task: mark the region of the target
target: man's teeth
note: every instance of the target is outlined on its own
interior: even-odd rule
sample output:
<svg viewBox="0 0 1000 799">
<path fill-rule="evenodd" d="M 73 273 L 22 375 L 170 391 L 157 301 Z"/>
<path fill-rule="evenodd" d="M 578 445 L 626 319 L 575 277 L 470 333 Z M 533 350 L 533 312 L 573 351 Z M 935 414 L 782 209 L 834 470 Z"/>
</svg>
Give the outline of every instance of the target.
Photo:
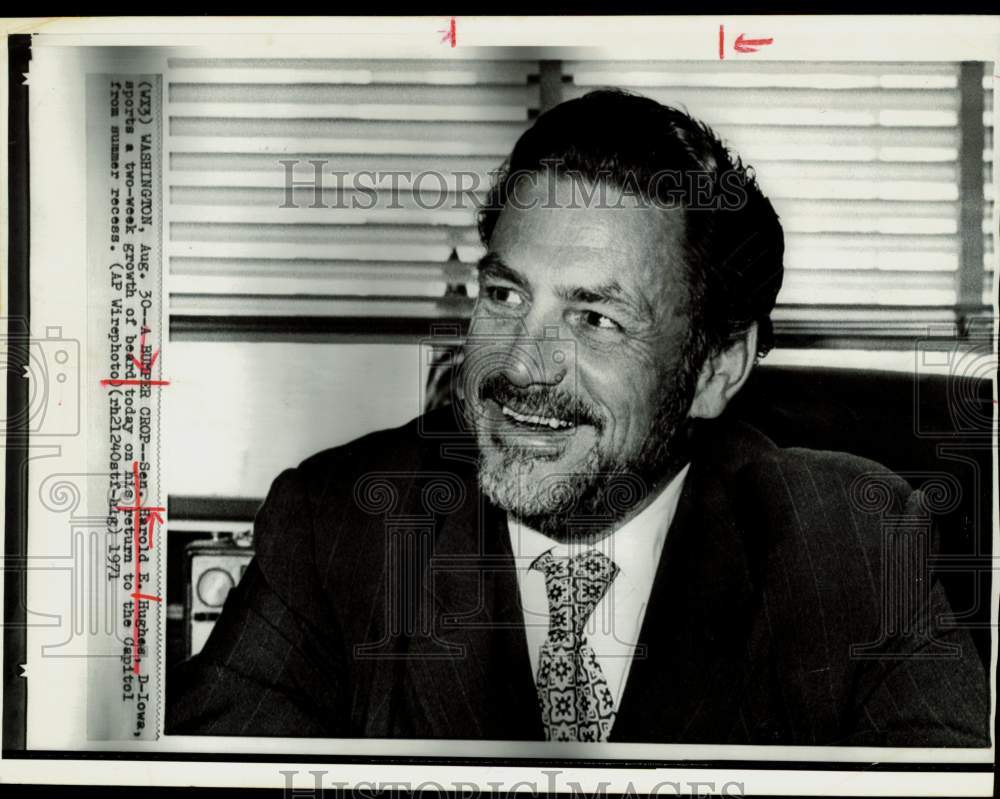
<svg viewBox="0 0 1000 799">
<path fill-rule="evenodd" d="M 502 412 L 516 421 L 520 423 L 541 426 L 547 426 L 553 429 L 565 429 L 573 426 L 572 422 L 552 417 L 545 417 L 534 415 L 528 415 L 519 413 L 506 406 L 502 406 Z"/>
</svg>

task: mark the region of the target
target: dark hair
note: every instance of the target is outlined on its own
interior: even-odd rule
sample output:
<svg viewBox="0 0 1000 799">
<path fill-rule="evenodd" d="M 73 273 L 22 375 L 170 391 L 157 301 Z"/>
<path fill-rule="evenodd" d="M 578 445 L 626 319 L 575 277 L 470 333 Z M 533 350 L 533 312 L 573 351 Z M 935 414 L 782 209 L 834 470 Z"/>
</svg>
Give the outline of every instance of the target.
<svg viewBox="0 0 1000 799">
<path fill-rule="evenodd" d="M 762 357 L 774 346 L 770 314 L 783 279 L 783 231 L 771 204 L 758 187 L 752 170 L 728 150 L 708 126 L 679 110 L 622 90 L 602 89 L 563 103 L 542 114 L 520 138 L 499 171 L 478 219 L 480 239 L 487 245 L 514 183 L 521 175 L 541 173 L 554 167 L 595 184 L 603 181 L 623 191 L 637 189 L 639 198 L 665 207 L 684 207 L 684 250 L 691 319 L 688 355 L 698 367 L 709 354 L 717 353 L 756 322 L 758 326 L 757 357 Z M 683 177 L 682 186 L 668 185 L 658 176 Z"/>
</svg>

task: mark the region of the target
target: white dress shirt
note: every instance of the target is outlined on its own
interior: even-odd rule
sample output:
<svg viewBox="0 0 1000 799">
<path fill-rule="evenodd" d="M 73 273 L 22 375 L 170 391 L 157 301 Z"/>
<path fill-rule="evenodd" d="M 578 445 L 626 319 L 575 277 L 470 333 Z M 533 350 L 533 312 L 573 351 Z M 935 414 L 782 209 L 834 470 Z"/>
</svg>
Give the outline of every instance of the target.
<svg viewBox="0 0 1000 799">
<path fill-rule="evenodd" d="M 586 641 L 593 649 L 615 700 L 615 707 L 619 706 L 665 539 L 674 516 L 689 465 L 685 466 L 644 510 L 602 540 L 593 544 L 562 544 L 524 525 L 508 514 L 508 524 L 524 616 L 528 650 L 533 674 L 537 675 L 541 648 L 548 635 L 549 613 L 544 574 L 529 567 L 538 556 L 551 549 L 554 556 L 571 557 L 589 549 L 596 549 L 611 559 L 619 568 L 619 572 L 594 610 L 586 626 Z"/>
</svg>

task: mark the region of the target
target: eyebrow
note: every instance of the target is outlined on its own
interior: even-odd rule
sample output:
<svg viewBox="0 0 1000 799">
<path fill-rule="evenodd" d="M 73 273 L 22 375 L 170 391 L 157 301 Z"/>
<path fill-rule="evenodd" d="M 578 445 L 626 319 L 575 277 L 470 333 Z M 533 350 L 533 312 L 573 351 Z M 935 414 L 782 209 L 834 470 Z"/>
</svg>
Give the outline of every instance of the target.
<svg viewBox="0 0 1000 799">
<path fill-rule="evenodd" d="M 528 283 L 522 275 L 510 267 L 495 253 L 486 253 L 479 261 L 477 265 L 477 271 L 480 276 L 487 275 L 497 278 L 509 281 L 520 288 L 528 289 Z"/>
<path fill-rule="evenodd" d="M 578 287 L 570 289 L 557 289 L 558 294 L 564 299 L 573 302 L 588 304 L 592 303 L 609 305 L 623 310 L 639 322 L 646 322 L 651 320 L 654 316 L 652 307 L 644 296 L 633 297 L 625 291 L 616 279 L 612 279 L 593 287 Z"/>
<path fill-rule="evenodd" d="M 617 279 L 612 279 L 591 287 L 556 287 L 556 294 L 564 301 L 580 303 L 594 303 L 612 305 L 622 309 L 643 321 L 652 319 L 653 311 L 645 297 L 634 298 L 625 291 Z M 479 261 L 477 267 L 480 276 L 489 276 L 507 281 L 522 289 L 529 289 L 528 281 L 517 271 L 505 263 L 499 255 L 489 251 Z"/>
<path fill-rule="evenodd" d="M 627 305 L 632 304 L 617 280 L 612 279 L 591 288 L 578 287 L 570 289 L 559 289 L 559 295 L 571 301 L 586 303 L 603 303 Z"/>
</svg>

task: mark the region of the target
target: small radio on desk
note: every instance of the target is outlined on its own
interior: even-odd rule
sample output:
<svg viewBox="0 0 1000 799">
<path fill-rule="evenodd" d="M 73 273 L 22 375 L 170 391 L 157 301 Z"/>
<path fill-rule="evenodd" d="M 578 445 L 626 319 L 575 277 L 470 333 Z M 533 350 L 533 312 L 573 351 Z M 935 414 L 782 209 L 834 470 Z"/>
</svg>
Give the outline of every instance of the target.
<svg viewBox="0 0 1000 799">
<path fill-rule="evenodd" d="M 185 570 L 187 590 L 184 613 L 185 631 L 185 658 L 200 652 L 217 620 L 230 590 L 236 586 L 242 577 L 254 554 L 251 528 L 243 531 L 214 533 L 211 538 L 192 541 L 184 546 Z"/>
</svg>

